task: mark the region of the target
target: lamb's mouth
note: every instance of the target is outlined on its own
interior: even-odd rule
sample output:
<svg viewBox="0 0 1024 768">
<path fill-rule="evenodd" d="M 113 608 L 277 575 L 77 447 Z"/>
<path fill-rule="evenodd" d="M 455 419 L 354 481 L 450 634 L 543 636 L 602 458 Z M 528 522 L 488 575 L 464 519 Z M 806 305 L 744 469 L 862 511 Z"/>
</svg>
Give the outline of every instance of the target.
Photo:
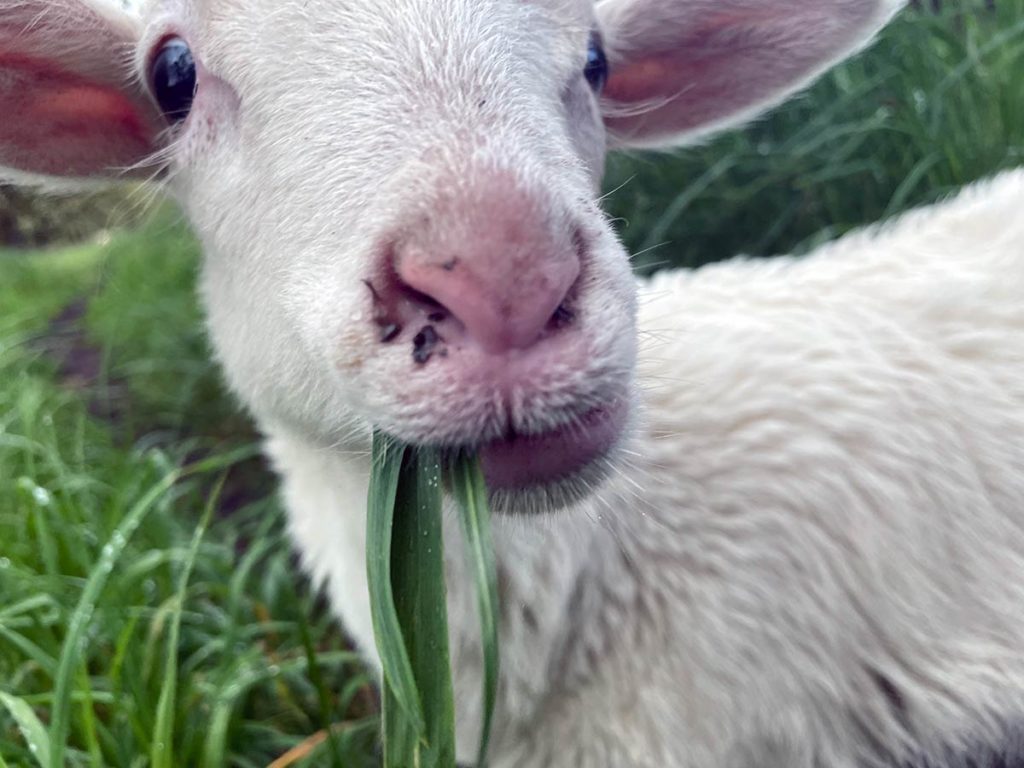
<svg viewBox="0 0 1024 768">
<path fill-rule="evenodd" d="M 596 468 L 618 443 L 624 431 L 629 412 L 628 400 L 620 398 L 589 411 L 563 426 L 547 432 L 532 434 L 517 434 L 483 444 L 479 449 L 482 468 L 490 490 L 501 495 L 529 492 L 534 489 L 552 489 L 580 480 L 593 482 L 603 473 Z"/>
</svg>

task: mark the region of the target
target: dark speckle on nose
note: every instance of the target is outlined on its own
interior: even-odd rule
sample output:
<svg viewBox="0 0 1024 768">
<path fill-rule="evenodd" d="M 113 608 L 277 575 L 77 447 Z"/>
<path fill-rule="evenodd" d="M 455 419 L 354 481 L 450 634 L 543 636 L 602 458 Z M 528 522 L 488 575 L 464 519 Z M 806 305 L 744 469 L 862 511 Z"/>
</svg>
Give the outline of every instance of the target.
<svg viewBox="0 0 1024 768">
<path fill-rule="evenodd" d="M 413 339 L 413 358 L 416 363 L 420 365 L 426 364 L 431 358 L 438 344 L 443 341 L 433 326 L 429 325 L 423 328 Z"/>
</svg>

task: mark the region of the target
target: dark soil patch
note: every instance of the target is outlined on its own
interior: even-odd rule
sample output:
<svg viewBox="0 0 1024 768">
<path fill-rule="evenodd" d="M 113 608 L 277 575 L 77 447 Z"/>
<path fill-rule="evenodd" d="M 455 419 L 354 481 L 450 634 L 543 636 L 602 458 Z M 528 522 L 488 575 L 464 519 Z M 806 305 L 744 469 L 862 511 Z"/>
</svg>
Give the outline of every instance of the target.
<svg viewBox="0 0 1024 768">
<path fill-rule="evenodd" d="M 58 383 L 65 388 L 84 395 L 89 413 L 100 420 L 114 424 L 119 424 L 124 411 L 122 404 L 129 396 L 127 383 L 103 379 L 103 350 L 86 336 L 84 321 L 88 306 L 87 299 L 79 298 L 68 305 L 52 320 L 47 329 L 36 342 L 36 347 L 57 365 L 56 372 Z"/>
<path fill-rule="evenodd" d="M 194 451 L 187 456 L 187 463 L 198 462 L 216 453 L 259 438 L 242 419 L 231 419 L 231 434 L 213 424 L 208 432 L 186 430 L 170 431 L 146 419 L 145 406 L 134 402 L 128 381 L 107 376 L 104 350 L 89 338 L 85 328 L 85 317 L 88 310 L 88 299 L 78 298 L 63 309 L 34 343 L 35 347 L 55 364 L 57 382 L 63 387 L 81 395 L 91 416 L 109 425 L 116 441 L 134 444 L 145 436 L 159 436 L 156 443 L 180 443 L 192 440 L 218 446 Z M 273 493 L 276 487 L 272 470 L 264 457 L 260 455 L 233 466 L 222 488 L 218 510 L 220 516 L 227 517 L 253 502 L 263 499 Z"/>
</svg>

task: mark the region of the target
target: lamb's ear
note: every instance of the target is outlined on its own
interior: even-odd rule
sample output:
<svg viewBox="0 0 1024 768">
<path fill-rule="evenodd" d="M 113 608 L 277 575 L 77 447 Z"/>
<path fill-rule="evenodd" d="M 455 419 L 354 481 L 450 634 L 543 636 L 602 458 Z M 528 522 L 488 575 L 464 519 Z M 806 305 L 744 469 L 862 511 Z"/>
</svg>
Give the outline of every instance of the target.
<svg viewBox="0 0 1024 768">
<path fill-rule="evenodd" d="M 903 4 L 903 0 L 602 0 L 597 8 L 612 69 L 603 100 L 607 124 L 614 146 L 669 146 L 750 119 L 806 85 L 839 60 L 864 46 Z"/>
<path fill-rule="evenodd" d="M 0 178 L 16 181 L 51 181 L 51 185 L 72 180 L 111 179 L 146 175 L 135 166 L 155 152 L 163 123 L 159 112 L 132 74 L 132 63 L 140 31 L 135 18 L 100 0 L 0 0 Z"/>
</svg>

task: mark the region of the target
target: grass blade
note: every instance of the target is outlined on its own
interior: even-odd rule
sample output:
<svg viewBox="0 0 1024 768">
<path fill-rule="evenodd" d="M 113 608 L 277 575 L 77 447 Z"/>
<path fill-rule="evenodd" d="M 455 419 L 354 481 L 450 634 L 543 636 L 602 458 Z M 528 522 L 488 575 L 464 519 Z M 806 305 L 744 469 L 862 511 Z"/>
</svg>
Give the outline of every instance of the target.
<svg viewBox="0 0 1024 768">
<path fill-rule="evenodd" d="M 51 753 L 49 763 L 52 768 L 64 768 L 64 756 L 69 727 L 69 719 L 74 676 L 84 645 L 85 633 L 99 597 L 117 561 L 131 537 L 162 495 L 172 487 L 179 477 L 179 472 L 173 471 L 150 489 L 128 513 L 115 530 L 102 552 L 101 558 L 91 572 L 79 601 L 72 615 L 58 664 L 52 718 L 50 728 L 50 739 Z"/>
<path fill-rule="evenodd" d="M 490 526 L 490 515 L 485 482 L 478 461 L 463 453 L 452 465 L 449 472 L 450 489 L 458 505 L 468 564 L 472 572 L 476 591 L 479 617 L 481 624 L 481 641 L 484 664 L 483 699 L 484 708 L 477 767 L 485 768 L 496 699 L 500 662 L 498 628 L 499 622 L 499 608 L 497 582 L 497 572 Z"/>
<path fill-rule="evenodd" d="M 45 728 L 29 704 L 17 697 L 0 692 L 0 702 L 10 713 L 29 746 L 30 750 L 35 757 L 41 768 L 48 768 L 51 764 L 51 755 L 49 739 Z"/>
<path fill-rule="evenodd" d="M 425 726 L 422 707 L 396 609 L 391 579 L 391 548 L 393 524 L 400 472 L 406 449 L 391 438 L 382 434 L 376 434 L 373 441 L 371 477 L 368 502 L 367 541 L 367 569 L 374 634 L 382 666 L 385 710 L 385 722 L 396 706 L 402 709 L 417 734 L 423 733 Z"/>
<path fill-rule="evenodd" d="M 330 751 L 330 768 L 344 768 L 340 750 L 334 728 L 331 723 L 331 695 L 321 672 L 319 660 L 309 627 L 308 617 L 300 611 L 296 619 L 307 664 L 309 681 L 316 690 L 324 734 L 324 739 Z M 295 592 L 295 602 L 299 603 L 299 596 Z"/>
<path fill-rule="evenodd" d="M 450 768 L 455 762 L 454 727 L 454 711 L 449 652 L 443 532 L 442 527 L 442 491 L 440 458 L 435 450 L 421 449 L 406 454 L 401 470 L 395 505 L 391 545 L 391 577 L 396 609 L 424 712 L 425 726 L 412 757 L 412 766 Z M 409 754 L 398 754 L 386 747 L 386 765 L 409 766 Z M 389 716 L 384 724 L 395 726 L 400 744 L 408 744 L 408 728 Z"/>
<path fill-rule="evenodd" d="M 222 474 L 209 497 L 203 516 L 194 534 L 187 557 L 183 565 L 177 592 L 176 604 L 170 622 L 167 640 L 166 659 L 163 682 L 157 708 L 157 718 L 152 740 L 150 759 L 153 768 L 172 768 L 174 761 L 173 733 L 174 729 L 174 710 L 177 698 L 178 657 L 181 620 L 189 581 L 198 555 L 200 545 L 218 503 L 227 475 Z"/>
</svg>

